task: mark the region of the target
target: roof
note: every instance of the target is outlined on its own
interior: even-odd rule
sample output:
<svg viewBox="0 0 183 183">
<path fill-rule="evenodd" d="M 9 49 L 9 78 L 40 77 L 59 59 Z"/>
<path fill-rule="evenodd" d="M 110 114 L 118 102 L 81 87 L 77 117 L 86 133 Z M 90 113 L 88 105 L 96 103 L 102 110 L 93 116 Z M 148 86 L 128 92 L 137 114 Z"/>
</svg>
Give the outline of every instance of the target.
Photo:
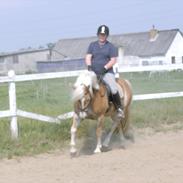
<svg viewBox="0 0 183 183">
<path fill-rule="evenodd" d="M 136 56 L 143 57 L 156 56 L 165 55 L 167 51 L 174 39 L 178 31 L 182 34 L 179 29 L 172 29 L 170 30 L 162 30 L 158 31 L 158 36 L 156 40 L 154 41 L 150 41 L 149 38 L 149 31 L 147 32 L 132 33 L 115 35 L 109 36 L 108 40 L 118 47 L 123 47 L 124 49 L 124 55 L 129 56 Z M 90 43 L 98 39 L 96 38 L 98 37 L 85 37 L 85 38 L 63 39 L 59 40 L 56 44 L 54 48 L 54 49 L 71 59 L 83 58 Z M 60 53 L 60 56 L 56 55 L 61 59 L 62 59 L 62 57 Z"/>
<path fill-rule="evenodd" d="M 41 48 L 35 49 L 32 48 L 28 49 L 22 49 L 18 51 L 12 52 L 6 52 L 0 53 L 0 57 L 5 57 L 15 55 L 25 54 L 39 52 L 47 51 L 50 49 L 46 48 Z"/>
<path fill-rule="evenodd" d="M 130 56 L 128 55 L 143 57 L 156 56 L 165 55 L 173 41 L 176 35 L 179 30 L 178 29 L 174 29 L 172 30 L 168 30 L 158 31 L 158 37 L 154 40 L 156 41 L 150 41 L 149 36 L 149 32 L 134 33 L 121 35 L 119 37 L 120 40 L 116 41 L 119 45 L 120 44 L 124 45 L 124 50 L 125 50 L 124 54 Z M 117 38 L 118 40 L 118 36 L 116 36 Z M 114 43 L 115 45 L 115 40 Z"/>
</svg>

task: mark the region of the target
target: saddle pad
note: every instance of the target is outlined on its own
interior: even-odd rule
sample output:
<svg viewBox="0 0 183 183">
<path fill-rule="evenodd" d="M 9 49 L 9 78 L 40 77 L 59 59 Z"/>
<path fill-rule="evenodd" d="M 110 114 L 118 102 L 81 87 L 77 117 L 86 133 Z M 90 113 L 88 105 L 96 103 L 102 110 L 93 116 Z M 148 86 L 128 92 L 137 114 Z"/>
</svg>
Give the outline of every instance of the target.
<svg viewBox="0 0 183 183">
<path fill-rule="evenodd" d="M 123 91 L 121 87 L 117 82 L 118 91 L 121 99 L 122 97 L 123 99 L 124 95 Z"/>
</svg>

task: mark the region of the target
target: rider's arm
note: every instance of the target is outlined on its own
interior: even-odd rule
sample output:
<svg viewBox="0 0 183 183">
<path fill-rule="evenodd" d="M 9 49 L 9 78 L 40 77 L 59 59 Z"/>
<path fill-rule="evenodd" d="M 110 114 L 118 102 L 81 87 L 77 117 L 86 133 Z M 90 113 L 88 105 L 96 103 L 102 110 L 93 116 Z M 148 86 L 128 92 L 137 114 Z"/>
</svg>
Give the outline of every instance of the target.
<svg viewBox="0 0 183 183">
<path fill-rule="evenodd" d="M 112 57 L 106 65 L 104 66 L 106 70 L 107 70 L 113 67 L 114 63 L 115 65 L 117 61 L 117 58 L 116 57 Z"/>
<path fill-rule="evenodd" d="M 90 65 L 91 65 L 92 55 L 93 54 L 86 54 L 85 58 L 85 62 L 87 66 Z"/>
</svg>

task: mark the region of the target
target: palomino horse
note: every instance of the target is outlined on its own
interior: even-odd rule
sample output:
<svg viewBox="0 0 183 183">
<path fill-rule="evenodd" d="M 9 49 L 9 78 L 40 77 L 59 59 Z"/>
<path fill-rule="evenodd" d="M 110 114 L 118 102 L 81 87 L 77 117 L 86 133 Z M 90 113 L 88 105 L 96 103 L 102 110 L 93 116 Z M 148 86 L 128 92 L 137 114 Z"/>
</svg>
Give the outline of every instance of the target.
<svg viewBox="0 0 183 183">
<path fill-rule="evenodd" d="M 77 79 L 73 87 L 73 94 L 74 110 L 73 121 L 71 129 L 71 144 L 70 142 L 71 147 L 70 151 L 71 155 L 75 155 L 77 151 L 76 146 L 76 132 L 81 120 L 86 119 L 84 118 L 96 120 L 98 121 L 96 132 L 97 138 L 97 144 L 96 148 L 94 152 L 98 153 L 102 151 L 102 147 L 108 147 L 111 137 L 114 131 L 118 128 L 120 134 L 120 138 L 123 143 L 124 137 L 127 133 L 130 128 L 129 118 L 129 114 L 130 106 L 132 99 L 132 92 L 130 83 L 126 80 L 120 79 L 117 80 L 119 91 L 124 108 L 125 118 L 121 119 L 118 118 L 116 110 L 112 102 L 109 102 L 107 90 L 105 85 L 101 83 L 99 84 L 95 73 L 90 71 L 86 71 L 81 74 Z M 103 143 L 101 141 L 103 125 L 104 125 L 104 116 L 110 116 L 113 122 L 111 130 L 105 139 Z"/>
</svg>

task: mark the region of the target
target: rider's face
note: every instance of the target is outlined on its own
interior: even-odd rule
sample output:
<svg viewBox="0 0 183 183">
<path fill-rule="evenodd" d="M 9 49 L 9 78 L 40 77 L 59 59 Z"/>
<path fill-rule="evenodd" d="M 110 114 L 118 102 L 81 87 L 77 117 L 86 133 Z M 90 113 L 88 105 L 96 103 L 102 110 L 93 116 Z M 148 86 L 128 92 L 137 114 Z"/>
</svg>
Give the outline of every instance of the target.
<svg viewBox="0 0 183 183">
<path fill-rule="evenodd" d="M 107 35 L 103 34 L 99 34 L 98 37 L 99 42 L 104 43 L 107 39 Z"/>
</svg>

